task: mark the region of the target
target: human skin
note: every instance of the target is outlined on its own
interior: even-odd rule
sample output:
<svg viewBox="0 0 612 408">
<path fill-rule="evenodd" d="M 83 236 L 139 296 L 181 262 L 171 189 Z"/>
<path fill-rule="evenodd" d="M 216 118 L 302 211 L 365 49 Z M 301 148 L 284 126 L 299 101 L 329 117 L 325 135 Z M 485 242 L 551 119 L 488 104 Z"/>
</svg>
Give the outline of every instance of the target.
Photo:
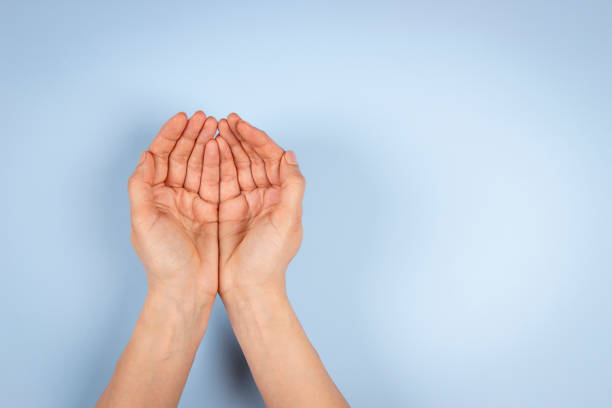
<svg viewBox="0 0 612 408">
<path fill-rule="evenodd" d="M 166 123 L 142 157 L 128 184 L 131 208 L 132 243 L 146 270 L 149 290 L 132 336 L 118 362 L 112 379 L 98 402 L 97 407 L 171 407 L 177 405 L 199 344 L 204 335 L 217 291 L 223 300 L 233 328 L 264 400 L 269 407 L 343 407 L 348 405 L 327 373 L 319 357 L 307 338 L 288 300 L 285 287 L 285 270 L 300 246 L 302 236 L 301 213 L 305 182 L 292 151 L 285 152 L 263 132 L 233 114 L 218 122 L 197 111 L 189 121 L 184 113 L 177 114 Z M 220 136 L 212 140 L 218 126 Z"/>
<path fill-rule="evenodd" d="M 285 273 L 289 263 L 299 249 L 303 231 L 301 220 L 305 180 L 300 171 L 295 154 L 291 151 L 285 152 L 264 132 L 254 127 L 235 114 L 230 114 L 227 119 L 220 120 L 218 142 L 220 154 L 219 262 L 219 293 L 224 303 L 234 331 L 246 358 L 260 393 L 268 407 L 344 407 L 348 405 L 326 371 L 318 355 L 307 338 L 291 306 L 286 293 Z"/>
<path fill-rule="evenodd" d="M 146 270 L 149 289 L 144 305 L 129 343 L 119 359 L 113 376 L 96 407 L 169 407 L 177 405 L 197 349 L 204 335 L 218 286 L 218 216 L 219 180 L 219 152 L 217 143 L 213 138 L 217 128 L 217 121 L 198 110 L 189 120 L 184 113 L 177 114 L 164 125 L 150 146 L 148 151 L 143 153 L 136 169 L 128 183 L 131 211 L 131 236 L 133 245 Z"/>
</svg>

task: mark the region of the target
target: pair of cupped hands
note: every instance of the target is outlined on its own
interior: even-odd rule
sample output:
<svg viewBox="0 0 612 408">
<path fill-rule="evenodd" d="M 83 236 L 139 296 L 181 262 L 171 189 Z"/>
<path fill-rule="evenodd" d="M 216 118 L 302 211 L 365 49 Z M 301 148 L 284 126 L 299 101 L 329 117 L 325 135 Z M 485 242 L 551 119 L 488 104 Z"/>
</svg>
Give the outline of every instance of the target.
<svg viewBox="0 0 612 408">
<path fill-rule="evenodd" d="M 137 167 L 128 183 L 132 225 L 131 236 L 134 247 L 146 270 L 150 292 L 159 293 L 181 302 L 190 302 L 195 306 L 211 302 L 218 292 L 222 298 L 228 293 L 285 292 L 285 270 L 299 248 L 302 236 L 301 215 L 305 183 L 293 152 L 283 150 L 264 132 L 233 114 L 218 121 L 199 110 L 190 117 L 180 112 L 165 123 L 147 151 L 143 152 Z"/>
</svg>

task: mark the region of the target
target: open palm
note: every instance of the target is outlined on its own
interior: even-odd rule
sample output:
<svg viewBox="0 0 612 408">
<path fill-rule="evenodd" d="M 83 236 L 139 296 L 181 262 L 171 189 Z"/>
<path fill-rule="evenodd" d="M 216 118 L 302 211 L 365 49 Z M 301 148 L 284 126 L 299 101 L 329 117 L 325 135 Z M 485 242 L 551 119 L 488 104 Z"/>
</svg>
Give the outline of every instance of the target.
<svg viewBox="0 0 612 408">
<path fill-rule="evenodd" d="M 163 286 L 180 292 L 195 289 L 203 294 L 214 296 L 217 290 L 218 274 L 218 234 L 219 166 L 219 151 L 214 136 L 217 126 L 216 120 L 199 111 L 188 120 L 184 113 L 177 114 L 164 125 L 152 143 L 148 152 L 144 152 L 138 167 L 130 179 L 129 185 L 132 225 L 132 242 L 145 268 L 151 286 Z"/>
<path fill-rule="evenodd" d="M 250 288 L 284 285 L 284 271 L 299 248 L 302 236 L 301 215 L 302 210 L 301 203 L 305 183 L 292 152 L 285 152 L 261 130 L 255 128 L 232 113 L 228 118 L 220 121 L 218 143 L 220 154 L 219 258 L 219 291 L 221 295 L 237 287 Z"/>
</svg>

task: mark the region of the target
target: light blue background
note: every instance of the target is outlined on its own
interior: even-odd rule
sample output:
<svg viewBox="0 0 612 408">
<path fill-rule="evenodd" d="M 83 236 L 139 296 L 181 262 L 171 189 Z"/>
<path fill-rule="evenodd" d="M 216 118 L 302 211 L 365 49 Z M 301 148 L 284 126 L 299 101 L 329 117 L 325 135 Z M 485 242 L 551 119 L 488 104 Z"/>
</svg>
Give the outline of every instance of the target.
<svg viewBox="0 0 612 408">
<path fill-rule="evenodd" d="M 165 120 L 176 112 L 202 110 L 219 118 L 234 110 L 266 131 L 284 147 L 296 150 L 308 183 L 305 205 L 305 241 L 287 276 L 290 296 L 304 327 L 340 389 L 355 407 L 612 407 L 612 79 L 612 5 L 609 1 L 419 2 L 278 2 L 273 3 L 70 2 L 3 2 L 0 17 L 0 131 L 2 149 L 0 351 L 0 405 L 8 407 L 81 407 L 93 405 L 102 391 L 131 332 L 146 292 L 144 272 L 130 245 L 126 181 L 140 155 Z M 235 341 L 221 302 L 217 302 L 182 398 L 182 407 L 234 407 L 263 405 Z"/>
</svg>

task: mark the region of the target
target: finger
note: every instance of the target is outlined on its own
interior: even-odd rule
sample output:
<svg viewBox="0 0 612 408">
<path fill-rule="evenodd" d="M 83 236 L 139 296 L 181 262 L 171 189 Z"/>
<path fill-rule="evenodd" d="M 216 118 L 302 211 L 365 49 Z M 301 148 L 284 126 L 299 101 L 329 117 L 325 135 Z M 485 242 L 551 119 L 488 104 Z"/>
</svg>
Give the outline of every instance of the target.
<svg viewBox="0 0 612 408">
<path fill-rule="evenodd" d="M 271 183 L 267 176 L 266 171 L 265 165 L 263 161 L 248 144 L 242 143 L 243 147 L 249 158 L 251 163 L 251 172 L 256 185 L 259 187 L 269 187 Z"/>
<path fill-rule="evenodd" d="M 239 187 L 237 172 L 231 150 L 228 144 L 222 136 L 216 138 L 218 144 L 220 155 L 220 202 L 236 197 L 240 194 L 240 185 Z"/>
<path fill-rule="evenodd" d="M 167 121 L 163 126 L 149 147 L 149 151 L 154 155 L 155 167 L 155 174 L 153 182 L 154 185 L 165 182 L 168 171 L 168 162 L 169 156 L 177 141 L 180 137 L 188 122 L 186 113 L 180 112 Z"/>
<path fill-rule="evenodd" d="M 128 191 L 130 202 L 130 210 L 132 222 L 134 226 L 150 225 L 155 220 L 156 212 L 153 196 L 153 182 L 155 175 L 155 163 L 153 155 L 148 152 L 143 152 L 136 169 L 128 181 Z"/>
<path fill-rule="evenodd" d="M 251 172 L 251 163 L 249 158 L 236 136 L 233 133 L 226 119 L 222 119 L 219 123 L 219 133 L 225 140 L 228 144 L 231 150 L 237 172 L 240 189 L 246 191 L 250 191 L 256 188 L 256 185 Z"/>
<path fill-rule="evenodd" d="M 239 140 L 242 147 L 248 156 L 251 164 L 251 171 L 253 179 L 258 187 L 267 187 L 271 184 L 267 176 L 264 162 L 249 144 L 243 141 L 237 129 L 237 125 L 240 120 L 237 114 L 231 114 L 226 118 L 233 133 Z"/>
<path fill-rule="evenodd" d="M 286 151 L 283 156 L 280 163 L 281 195 L 280 210 L 286 214 L 289 218 L 299 222 L 301 218 L 302 208 L 302 201 L 305 188 L 305 180 L 299 168 L 295 154 L 291 151 Z"/>
<path fill-rule="evenodd" d="M 199 189 L 203 167 L 203 161 L 205 145 L 209 140 L 213 138 L 217 128 L 217 121 L 213 116 L 207 118 L 196 140 L 195 144 L 188 161 L 186 178 L 185 176 L 184 188 L 189 191 L 197 193 Z"/>
<path fill-rule="evenodd" d="M 267 176 L 270 182 L 275 185 L 280 184 L 279 169 L 280 160 L 284 151 L 263 131 L 256 128 L 244 120 L 239 119 L 236 125 L 238 136 L 242 142 L 248 144 L 262 160 L 264 163 Z"/>
<path fill-rule="evenodd" d="M 219 174 L 220 172 L 219 167 L 220 161 L 218 144 L 216 140 L 212 139 L 207 142 L 205 148 L 203 167 L 201 182 L 199 192 L 201 198 L 210 203 L 218 204 L 219 200 Z"/>
<path fill-rule="evenodd" d="M 177 142 L 169 156 L 168 173 L 166 181 L 166 185 L 173 187 L 183 187 L 186 175 L 188 160 L 194 147 L 194 144 L 206 119 L 206 115 L 201 111 L 197 111 L 189 120 L 181 136 Z"/>
</svg>

